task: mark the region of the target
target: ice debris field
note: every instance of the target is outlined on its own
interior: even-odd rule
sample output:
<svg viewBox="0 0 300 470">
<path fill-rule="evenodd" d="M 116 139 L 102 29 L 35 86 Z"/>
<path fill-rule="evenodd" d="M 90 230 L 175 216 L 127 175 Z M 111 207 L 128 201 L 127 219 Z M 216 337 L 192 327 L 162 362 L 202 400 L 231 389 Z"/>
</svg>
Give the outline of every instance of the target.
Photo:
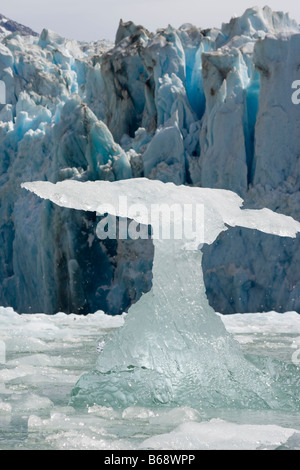
<svg viewBox="0 0 300 470">
<path fill-rule="evenodd" d="M 184 406 L 172 407 L 153 407 L 130 406 L 124 409 L 115 409 L 108 406 L 92 405 L 83 410 L 75 409 L 69 405 L 70 391 L 76 381 L 89 368 L 94 369 L 99 355 L 96 349 L 99 341 L 107 341 L 112 331 L 116 332 L 128 318 L 124 316 L 111 317 L 100 312 L 85 317 L 60 313 L 52 316 L 42 314 L 32 315 L 19 315 L 11 309 L 0 308 L 1 337 L 6 345 L 5 365 L 2 349 L 0 369 L 0 449 L 102 449 L 106 450 L 163 449 L 282 449 L 300 449 L 300 413 L 293 408 L 274 410 L 220 409 Z M 296 395 L 299 389 L 299 369 L 292 363 L 291 354 L 300 348 L 300 325 L 299 316 L 295 311 L 282 314 L 270 312 L 265 314 L 245 314 L 220 317 L 228 330 L 239 342 L 245 354 L 254 361 L 256 365 L 268 371 L 276 379 L 281 374 L 281 388 L 288 390 L 287 382 L 294 382 Z"/>
</svg>

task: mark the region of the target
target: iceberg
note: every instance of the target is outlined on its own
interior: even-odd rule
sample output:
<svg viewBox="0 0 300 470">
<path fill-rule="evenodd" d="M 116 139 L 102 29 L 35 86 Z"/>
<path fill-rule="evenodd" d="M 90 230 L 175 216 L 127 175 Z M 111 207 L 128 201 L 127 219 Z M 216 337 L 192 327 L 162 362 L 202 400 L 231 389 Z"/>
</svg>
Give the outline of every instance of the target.
<svg viewBox="0 0 300 470">
<path fill-rule="evenodd" d="M 132 405 L 149 406 L 154 403 L 184 405 L 200 407 L 202 403 L 214 407 L 229 406 L 248 407 L 276 407 L 276 395 L 267 376 L 261 376 L 257 369 L 245 359 L 237 344 L 227 332 L 221 320 L 208 304 L 203 277 L 201 261 L 203 243 L 211 244 L 219 234 L 230 226 L 246 227 L 279 236 L 294 237 L 300 230 L 300 223 L 287 216 L 275 213 L 267 209 L 258 210 L 242 209 L 243 200 L 232 191 L 181 186 L 142 178 L 111 182 L 107 181 L 86 182 L 65 181 L 55 184 L 48 182 L 25 182 L 22 187 L 60 206 L 105 214 L 109 211 L 112 216 L 132 218 L 139 224 L 147 225 L 152 223 L 151 210 L 163 201 L 168 201 L 169 206 L 175 208 L 172 214 L 175 229 L 184 218 L 184 224 L 193 221 L 196 211 L 181 212 L 179 206 L 201 206 L 204 210 L 203 227 L 200 238 L 197 231 L 184 231 L 182 237 L 164 237 L 159 233 L 165 222 L 163 218 L 158 225 L 152 225 L 154 248 L 153 276 L 152 289 L 130 308 L 123 327 L 114 333 L 104 346 L 98 361 L 97 369 L 81 377 L 73 390 L 71 402 L 74 407 L 95 404 L 125 408 Z M 119 202 L 125 194 L 127 199 L 127 205 Z"/>
</svg>

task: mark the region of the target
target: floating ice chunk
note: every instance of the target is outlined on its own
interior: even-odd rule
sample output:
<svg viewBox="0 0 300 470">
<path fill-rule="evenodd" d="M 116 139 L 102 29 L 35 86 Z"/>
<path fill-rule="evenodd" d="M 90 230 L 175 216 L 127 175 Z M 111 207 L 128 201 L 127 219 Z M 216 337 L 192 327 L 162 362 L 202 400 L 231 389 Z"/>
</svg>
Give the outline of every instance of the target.
<svg viewBox="0 0 300 470">
<path fill-rule="evenodd" d="M 236 334 L 249 334 L 250 332 L 257 333 L 264 335 L 270 335 L 288 334 L 299 335 L 300 339 L 300 316 L 295 312 L 285 312 L 284 314 L 271 311 L 262 313 L 248 314 L 222 315 L 221 317 L 227 329 Z"/>
<path fill-rule="evenodd" d="M 230 423 L 219 419 L 214 419 L 208 422 L 198 423 L 186 423 L 181 425 L 170 433 L 151 437 L 142 443 L 141 448 L 154 449 L 172 449 L 177 450 L 181 449 L 222 450 L 268 450 L 275 449 L 287 441 L 293 435 L 298 432 L 291 428 L 286 428 L 274 425 L 251 425 Z"/>
<path fill-rule="evenodd" d="M 84 403 L 126 407 L 136 404 L 144 406 L 153 403 L 198 404 L 203 401 L 214 406 L 230 406 L 237 403 L 242 406 L 276 406 L 276 401 L 267 379 L 260 376 L 255 368 L 245 360 L 238 346 L 226 331 L 222 322 L 209 305 L 207 300 L 201 264 L 201 253 L 198 249 L 199 240 L 175 239 L 165 239 L 154 236 L 155 251 L 153 267 L 153 289 L 131 307 L 123 327 L 114 334 L 99 357 L 98 370 L 82 377 L 73 391 L 72 404 Z M 130 207 L 138 202 L 148 208 L 135 220 L 145 224 L 151 224 L 151 204 L 158 204 L 165 200 L 170 204 L 200 204 L 204 206 L 204 219 L 203 242 L 212 243 L 220 232 L 226 229 L 226 225 L 239 225 L 258 229 L 270 233 L 294 237 L 300 230 L 300 223 L 288 217 L 265 210 L 242 210 L 242 198 L 229 191 L 187 187 L 140 178 L 115 182 L 88 182 L 64 181 L 55 185 L 47 182 L 25 183 L 23 187 L 55 203 L 77 209 L 100 211 L 104 202 L 110 204 L 109 212 L 114 216 L 129 217 Z M 126 195 L 128 206 L 120 203 L 120 197 Z M 154 235 L 158 227 L 152 226 Z M 179 211 L 177 218 L 183 217 Z"/>
</svg>

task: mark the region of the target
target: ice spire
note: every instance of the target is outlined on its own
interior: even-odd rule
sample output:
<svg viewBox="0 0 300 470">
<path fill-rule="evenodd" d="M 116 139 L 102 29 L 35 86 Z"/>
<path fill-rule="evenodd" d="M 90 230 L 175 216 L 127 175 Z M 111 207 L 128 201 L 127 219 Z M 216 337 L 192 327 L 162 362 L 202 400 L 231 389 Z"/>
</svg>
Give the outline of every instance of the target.
<svg viewBox="0 0 300 470">
<path fill-rule="evenodd" d="M 138 223 L 150 224 L 153 206 L 166 202 L 170 207 L 176 204 L 203 207 L 204 213 L 202 239 L 188 237 L 184 234 L 181 239 L 161 238 L 154 231 L 162 227 L 154 227 L 153 238 L 155 249 L 153 268 L 153 288 L 130 308 L 124 326 L 114 333 L 99 356 L 97 370 L 82 376 L 73 391 L 72 404 L 98 403 L 104 405 L 125 407 L 134 404 L 147 406 L 153 403 L 200 406 L 204 402 L 212 406 L 236 405 L 246 407 L 259 406 L 273 407 L 276 403 L 267 377 L 263 377 L 244 357 L 237 344 L 227 332 L 221 320 L 209 305 L 206 296 L 201 263 L 202 253 L 198 246 L 199 242 L 210 244 L 227 225 L 247 227 L 282 236 L 294 237 L 300 230 L 300 224 L 291 218 L 268 210 L 242 210 L 242 198 L 231 191 L 181 186 L 142 178 L 112 182 L 99 181 L 91 182 L 64 181 L 56 184 L 45 182 L 26 183 L 21 186 L 63 207 L 104 213 L 109 211 L 114 216 L 134 218 Z M 184 212 L 174 210 L 173 221 L 177 224 Z M 188 211 L 184 223 L 197 212 Z M 119 201 L 126 196 L 126 205 Z M 132 208 L 135 204 L 136 217 Z M 138 214 L 137 203 L 140 209 Z"/>
</svg>

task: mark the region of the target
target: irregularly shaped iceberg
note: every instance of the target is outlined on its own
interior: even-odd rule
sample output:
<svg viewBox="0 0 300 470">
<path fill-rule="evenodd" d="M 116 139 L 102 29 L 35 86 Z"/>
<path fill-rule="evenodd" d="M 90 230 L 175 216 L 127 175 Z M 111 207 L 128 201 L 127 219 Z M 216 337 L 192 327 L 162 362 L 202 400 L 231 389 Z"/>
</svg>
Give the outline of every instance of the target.
<svg viewBox="0 0 300 470">
<path fill-rule="evenodd" d="M 184 230 L 182 238 L 163 237 L 156 234 L 166 222 L 162 219 L 159 225 L 153 227 L 153 240 L 155 246 L 152 289 L 130 308 L 124 326 L 114 334 L 105 346 L 99 358 L 97 370 L 83 376 L 76 385 L 71 401 L 73 405 L 94 404 L 125 407 L 135 404 L 146 406 L 154 403 L 186 405 L 199 407 L 204 402 L 214 407 L 223 406 L 276 406 L 276 400 L 267 377 L 261 377 L 256 369 L 246 361 L 237 345 L 226 331 L 221 320 L 208 304 L 202 272 L 201 259 L 202 254 L 198 247 L 197 232 L 189 232 L 193 237 L 188 236 Z M 268 209 L 258 210 L 241 210 L 243 200 L 231 191 L 187 187 L 140 178 L 115 182 L 88 182 L 64 181 L 54 185 L 48 182 L 24 183 L 23 187 L 61 206 L 82 210 L 105 212 L 109 211 L 113 216 L 132 217 L 139 223 L 146 224 L 152 223 L 151 211 L 154 206 L 167 200 L 169 207 L 177 208 L 172 214 L 174 223 L 178 224 L 186 213 L 179 210 L 175 204 L 192 206 L 201 205 L 204 209 L 202 241 L 210 245 L 227 226 L 242 226 L 281 236 L 294 237 L 300 230 L 300 223 L 289 217 L 272 212 Z M 190 211 L 185 219 L 185 223 L 194 219 L 196 212 Z M 120 204 L 120 198 L 127 195 L 127 205 Z M 133 206 L 137 212 L 134 217 L 132 210 Z"/>
</svg>

